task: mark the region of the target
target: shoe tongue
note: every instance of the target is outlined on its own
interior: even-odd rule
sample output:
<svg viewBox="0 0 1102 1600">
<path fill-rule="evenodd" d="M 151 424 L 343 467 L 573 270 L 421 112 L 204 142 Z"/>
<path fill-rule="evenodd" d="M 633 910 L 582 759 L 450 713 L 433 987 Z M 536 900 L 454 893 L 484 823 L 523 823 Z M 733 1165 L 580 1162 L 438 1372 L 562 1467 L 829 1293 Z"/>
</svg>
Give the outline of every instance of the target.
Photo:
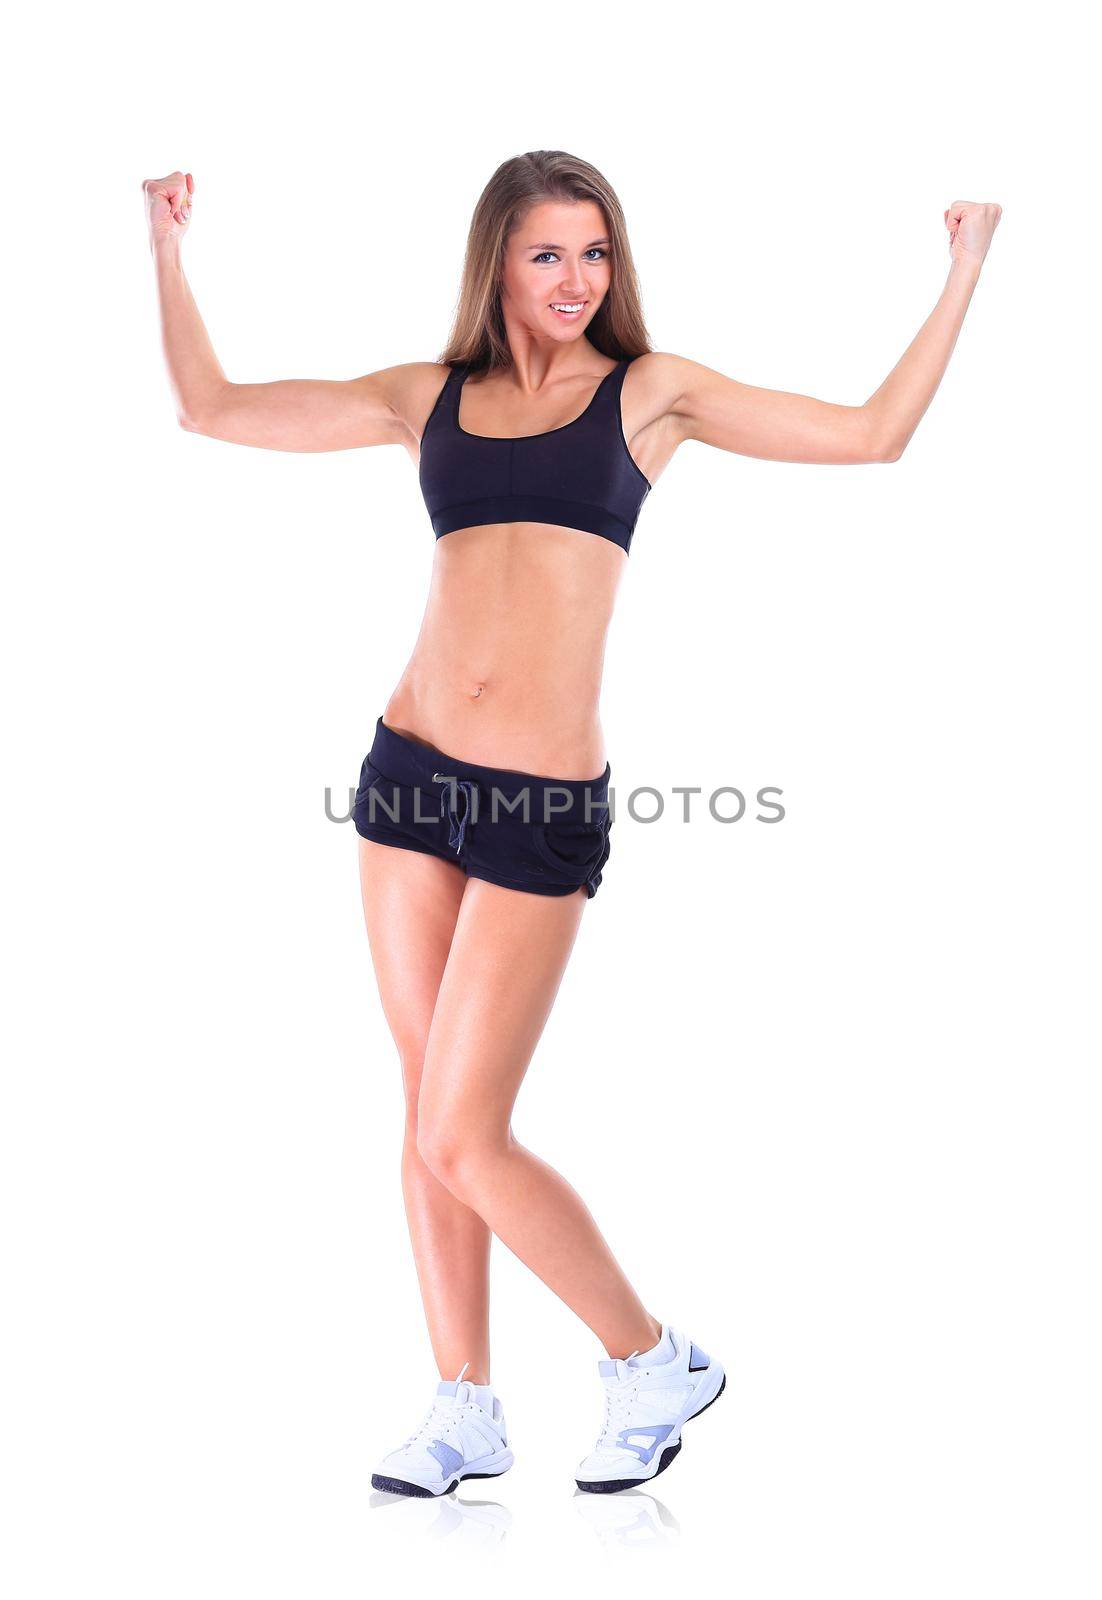
<svg viewBox="0 0 1102 1600">
<path fill-rule="evenodd" d="M 618 1381 L 633 1371 L 626 1359 L 616 1358 L 612 1359 L 602 1359 L 598 1361 L 599 1373 L 602 1379 Z"/>
<path fill-rule="evenodd" d="M 460 1403 L 474 1402 L 486 1409 L 492 1410 L 492 1402 L 489 1398 L 491 1392 L 489 1386 L 480 1386 L 472 1384 L 469 1380 L 439 1380 L 437 1387 L 437 1395 L 456 1397 Z"/>
</svg>

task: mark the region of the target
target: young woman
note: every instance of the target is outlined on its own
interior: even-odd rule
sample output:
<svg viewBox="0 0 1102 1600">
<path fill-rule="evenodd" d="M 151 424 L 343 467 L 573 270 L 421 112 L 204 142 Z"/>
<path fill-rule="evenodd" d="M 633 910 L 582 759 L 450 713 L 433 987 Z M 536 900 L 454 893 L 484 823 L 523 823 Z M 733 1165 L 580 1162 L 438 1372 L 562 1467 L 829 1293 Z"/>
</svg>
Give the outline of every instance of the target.
<svg viewBox="0 0 1102 1600">
<path fill-rule="evenodd" d="M 144 183 L 169 375 L 182 427 L 220 440 L 280 450 L 323 451 L 392 443 L 409 451 L 437 537 L 427 607 L 413 653 L 377 724 L 355 803 L 364 912 L 380 997 L 402 1066 L 407 1108 L 402 1172 L 405 1204 L 429 1332 L 441 1379 L 425 1421 L 380 1463 L 374 1486 L 407 1495 L 440 1495 L 463 1478 L 497 1476 L 512 1464 L 501 1401 L 490 1384 L 488 1261 L 493 1232 L 591 1328 L 604 1348 L 605 1419 L 595 1447 L 575 1471 L 579 1488 L 602 1493 L 648 1482 L 677 1455 L 683 1426 L 720 1396 L 726 1380 L 718 1360 L 650 1312 L 627 1279 L 578 1193 L 511 1133 L 511 1109 L 564 974 L 586 902 L 596 894 L 609 853 L 608 767 L 598 707 L 606 635 L 641 505 L 683 440 L 779 461 L 850 464 L 897 461 L 932 398 L 950 357 L 1001 211 L 999 205 L 956 201 L 945 213 L 952 264 L 938 303 L 891 374 L 860 407 L 747 386 L 689 359 L 650 350 L 623 213 L 613 189 L 590 164 L 560 151 L 537 151 L 504 161 L 480 196 L 470 229 L 455 327 L 440 360 L 407 363 L 348 381 L 229 382 L 218 363 L 181 268 L 180 245 L 192 217 L 194 181 L 182 172 Z"/>
</svg>

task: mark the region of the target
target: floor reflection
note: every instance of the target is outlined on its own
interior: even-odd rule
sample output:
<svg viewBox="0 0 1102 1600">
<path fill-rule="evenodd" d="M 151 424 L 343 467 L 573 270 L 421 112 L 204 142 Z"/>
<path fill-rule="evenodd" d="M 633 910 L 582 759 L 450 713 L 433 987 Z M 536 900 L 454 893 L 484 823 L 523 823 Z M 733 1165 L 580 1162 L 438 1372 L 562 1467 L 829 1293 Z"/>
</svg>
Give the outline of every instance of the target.
<svg viewBox="0 0 1102 1600">
<path fill-rule="evenodd" d="M 608 1548 L 651 1549 L 668 1545 L 680 1536 L 680 1525 L 666 1506 L 654 1496 L 640 1489 L 632 1489 L 610 1494 L 596 1494 L 579 1490 L 574 1497 L 574 1504 L 579 1515 L 589 1524 L 603 1546 Z"/>
<path fill-rule="evenodd" d="M 448 1539 L 456 1541 L 458 1547 L 481 1549 L 501 1543 L 512 1522 L 511 1512 L 499 1502 L 471 1497 L 461 1499 L 456 1492 L 432 1498 L 423 1498 L 373 1490 L 368 1503 L 371 1510 L 389 1508 L 390 1514 L 410 1536 L 433 1540 Z"/>
<path fill-rule="evenodd" d="M 501 1544 L 513 1522 L 512 1514 L 501 1502 L 469 1496 L 462 1499 L 456 1491 L 437 1497 L 422 1498 L 372 1490 L 368 1503 L 372 1511 L 388 1510 L 388 1525 L 400 1526 L 402 1533 L 414 1539 L 455 1541 L 453 1547 L 479 1550 Z M 605 1548 L 639 1550 L 668 1546 L 680 1537 L 680 1525 L 668 1507 L 652 1494 L 636 1488 L 605 1495 L 576 1490 L 572 1499 L 577 1512 Z"/>
</svg>

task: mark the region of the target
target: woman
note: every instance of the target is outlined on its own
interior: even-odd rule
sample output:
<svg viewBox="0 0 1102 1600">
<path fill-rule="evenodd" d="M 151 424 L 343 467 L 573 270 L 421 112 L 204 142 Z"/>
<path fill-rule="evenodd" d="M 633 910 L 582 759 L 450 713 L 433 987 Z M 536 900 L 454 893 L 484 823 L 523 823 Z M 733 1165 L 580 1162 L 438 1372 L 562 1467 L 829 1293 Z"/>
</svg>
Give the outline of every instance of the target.
<svg viewBox="0 0 1102 1600">
<path fill-rule="evenodd" d="M 608 767 L 598 707 L 605 638 L 641 504 L 683 440 L 774 460 L 846 464 L 897 461 L 934 394 L 951 354 L 1001 207 L 960 201 L 945 212 L 953 264 L 938 303 L 896 367 L 865 405 L 851 406 L 747 386 L 686 358 L 650 350 L 621 205 L 594 167 L 563 152 L 538 151 L 504 161 L 480 197 L 470 229 L 456 324 L 441 360 L 400 365 L 349 381 L 228 382 L 216 358 L 180 267 L 180 241 L 190 223 L 195 184 L 183 173 L 144 183 L 169 373 L 181 426 L 217 439 L 273 449 L 317 451 L 394 443 L 415 462 L 437 540 L 427 606 L 413 655 L 378 721 L 355 801 L 365 922 L 384 1011 L 400 1057 L 407 1101 L 402 1185 L 424 1307 L 441 1382 L 425 1422 L 381 1462 L 372 1484 L 405 1495 L 441 1495 L 464 1478 L 497 1476 L 512 1464 L 502 1405 L 489 1380 L 489 1237 L 495 1232 L 594 1332 L 604 1348 L 605 1424 L 575 1475 L 580 1489 L 604 1493 L 650 1481 L 677 1455 L 683 1425 L 717 1399 L 726 1381 L 718 1360 L 648 1310 L 622 1272 L 578 1193 L 511 1134 L 511 1108 L 561 982 L 586 902 L 596 894 L 609 853 Z"/>
</svg>

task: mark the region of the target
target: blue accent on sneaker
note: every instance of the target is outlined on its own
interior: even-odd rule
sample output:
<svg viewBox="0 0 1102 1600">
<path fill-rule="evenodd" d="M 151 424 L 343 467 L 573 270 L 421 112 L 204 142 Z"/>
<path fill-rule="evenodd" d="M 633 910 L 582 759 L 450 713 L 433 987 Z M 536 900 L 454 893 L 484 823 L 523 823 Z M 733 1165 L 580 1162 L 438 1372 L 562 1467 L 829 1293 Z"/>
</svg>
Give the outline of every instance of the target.
<svg viewBox="0 0 1102 1600">
<path fill-rule="evenodd" d="M 463 1455 L 445 1442 L 440 1440 L 433 1440 L 427 1453 L 435 1458 L 441 1466 L 444 1477 L 448 1476 L 462 1466 L 464 1462 Z"/>
<path fill-rule="evenodd" d="M 658 1445 L 664 1441 L 674 1429 L 672 1424 L 642 1427 L 629 1427 L 622 1430 L 618 1437 L 618 1442 L 623 1449 L 636 1453 L 644 1464 L 649 1464 Z M 628 1442 L 629 1436 L 651 1436 L 652 1442 L 649 1447 Z"/>
<path fill-rule="evenodd" d="M 706 1369 L 711 1363 L 709 1356 L 690 1342 L 689 1372 Z"/>
<path fill-rule="evenodd" d="M 616 1361 L 612 1359 L 603 1359 L 599 1361 L 599 1374 L 603 1377 L 616 1377 Z"/>
</svg>

